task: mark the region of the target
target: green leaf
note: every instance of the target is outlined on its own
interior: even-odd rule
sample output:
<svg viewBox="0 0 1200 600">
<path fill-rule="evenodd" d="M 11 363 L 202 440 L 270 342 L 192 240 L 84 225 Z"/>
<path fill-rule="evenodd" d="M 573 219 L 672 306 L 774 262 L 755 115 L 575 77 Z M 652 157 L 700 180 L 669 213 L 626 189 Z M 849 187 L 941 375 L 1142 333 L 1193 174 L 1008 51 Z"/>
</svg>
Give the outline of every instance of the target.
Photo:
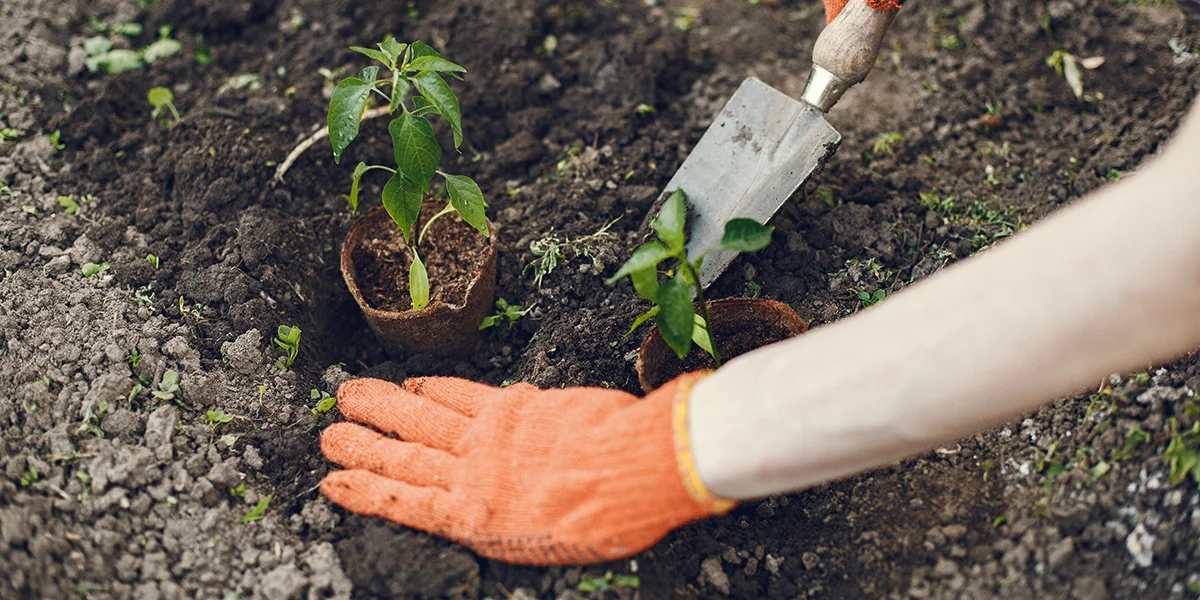
<svg viewBox="0 0 1200 600">
<path fill-rule="evenodd" d="M 332 96 L 327 118 L 330 139 L 336 164 L 340 164 L 340 158 L 345 148 L 357 137 L 361 120 L 373 85 L 354 76 L 343 80 L 336 87 Z"/>
<path fill-rule="evenodd" d="M 159 39 L 142 50 L 143 59 L 148 63 L 152 63 L 162 58 L 168 57 L 177 53 L 182 49 L 182 44 L 176 40 L 170 39 Z"/>
<path fill-rule="evenodd" d="M 694 317 L 695 313 L 690 288 L 679 275 L 674 276 L 659 288 L 658 303 L 661 312 L 656 321 L 658 329 L 664 340 L 681 360 L 686 357 L 691 347 L 692 337 L 695 325 Z"/>
<path fill-rule="evenodd" d="M 107 74 L 118 74 L 139 69 L 143 66 L 142 58 L 136 51 L 125 49 L 117 49 L 89 59 L 84 63 L 90 71 L 94 72 L 98 69 Z"/>
<path fill-rule="evenodd" d="M 101 36 L 96 36 L 85 39 L 84 43 L 84 48 L 87 56 L 92 57 L 103 55 L 112 49 L 113 43 L 109 38 Z"/>
<path fill-rule="evenodd" d="M 651 302 L 656 302 L 659 286 L 657 268 L 649 268 L 630 273 L 630 278 L 637 293 L 643 298 Z"/>
<path fill-rule="evenodd" d="M 395 61 L 383 52 L 374 49 L 354 46 L 351 46 L 350 49 L 387 65 L 389 69 L 394 67 Z"/>
<path fill-rule="evenodd" d="M 422 310 L 428 306 L 430 297 L 430 289 L 427 271 L 416 252 L 414 250 L 413 255 L 413 262 L 409 271 L 409 288 L 414 310 Z"/>
<path fill-rule="evenodd" d="M 695 326 L 692 335 L 692 341 L 703 350 L 711 355 L 714 354 L 713 346 L 710 332 L 708 331 L 706 322 L 700 314 L 695 314 L 694 317 Z"/>
<path fill-rule="evenodd" d="M 392 138 L 395 158 L 399 171 L 412 181 L 418 184 L 422 192 L 428 192 L 430 184 L 440 162 L 442 154 L 442 149 L 436 138 L 431 125 L 427 119 L 415 116 L 403 110 L 388 127 Z"/>
<path fill-rule="evenodd" d="M 149 90 L 147 97 L 149 103 L 156 109 L 164 107 L 173 102 L 174 95 L 170 89 L 163 87 L 156 87 Z"/>
<path fill-rule="evenodd" d="M 398 172 L 391 177 L 384 187 L 383 192 L 383 205 L 389 214 L 401 229 L 406 242 L 410 242 L 410 236 L 414 225 L 418 219 L 423 198 L 423 193 L 420 187 L 406 178 L 403 174 Z"/>
<path fill-rule="evenodd" d="M 739 218 L 733 219 L 726 223 L 723 239 L 720 243 L 721 248 L 738 252 L 757 252 L 770 244 L 774 228 L 765 226 L 752 219 Z"/>
<path fill-rule="evenodd" d="M 436 50 L 430 46 L 420 41 L 414 41 L 411 46 L 413 51 L 413 60 L 423 57 L 427 57 L 442 58 L 442 55 Z"/>
<path fill-rule="evenodd" d="M 453 131 L 456 149 L 461 145 L 463 138 L 461 123 L 461 112 L 456 95 L 438 73 L 430 71 L 423 71 L 411 77 L 411 81 L 415 84 L 420 93 L 450 125 Z"/>
<path fill-rule="evenodd" d="M 348 199 L 350 205 L 353 211 L 357 211 L 359 201 L 360 183 L 361 178 L 367 171 L 367 166 L 365 162 L 359 162 L 354 169 L 351 190 Z"/>
<path fill-rule="evenodd" d="M 654 306 L 649 310 L 637 317 L 625 335 L 626 338 L 634 332 L 639 327 L 652 318 L 657 316 L 661 310 L 658 306 Z"/>
<path fill-rule="evenodd" d="M 480 188 L 471 178 L 464 176 L 447 174 L 443 173 L 447 183 L 447 188 L 452 206 L 467 223 L 478 230 L 485 238 L 490 236 L 487 226 L 485 211 L 487 204 Z"/>
<path fill-rule="evenodd" d="M 99 264 L 90 262 L 82 265 L 81 270 L 84 277 L 91 277 L 105 271 L 109 270 L 110 266 L 108 262 L 99 263 Z"/>
<path fill-rule="evenodd" d="M 686 209 L 684 195 L 681 189 L 677 189 L 663 204 L 659 214 L 651 224 L 660 239 L 675 253 L 682 251 L 685 243 L 684 231 L 686 222 Z"/>
<path fill-rule="evenodd" d="M 361 80 L 369 84 L 374 84 L 377 78 L 380 67 L 376 66 L 372 66 L 363 69 L 359 72 L 358 77 Z"/>
<path fill-rule="evenodd" d="M 402 43 L 398 43 L 395 39 L 391 38 L 377 44 L 380 49 L 387 58 L 389 64 L 389 68 L 394 68 L 397 64 L 401 55 L 406 51 L 407 45 Z"/>
<path fill-rule="evenodd" d="M 407 78 L 401 77 L 394 77 L 393 82 L 393 86 L 389 112 L 395 113 L 402 103 L 408 96 L 411 90 L 411 85 Z"/>
<path fill-rule="evenodd" d="M 466 72 L 465 68 L 457 64 L 443 58 L 435 56 L 420 56 L 409 63 L 409 67 L 415 70 L 426 70 L 440 72 Z"/>
<path fill-rule="evenodd" d="M 478 328 L 480 330 L 484 330 L 491 327 L 495 326 L 499 322 L 501 318 L 499 315 L 492 315 L 485 317 Z"/>
<path fill-rule="evenodd" d="M 658 242 L 651 242 L 638 248 L 631 257 L 614 276 L 607 280 L 610 286 L 622 278 L 635 272 L 650 269 L 655 269 L 659 263 L 671 257 L 672 252 Z"/>
</svg>

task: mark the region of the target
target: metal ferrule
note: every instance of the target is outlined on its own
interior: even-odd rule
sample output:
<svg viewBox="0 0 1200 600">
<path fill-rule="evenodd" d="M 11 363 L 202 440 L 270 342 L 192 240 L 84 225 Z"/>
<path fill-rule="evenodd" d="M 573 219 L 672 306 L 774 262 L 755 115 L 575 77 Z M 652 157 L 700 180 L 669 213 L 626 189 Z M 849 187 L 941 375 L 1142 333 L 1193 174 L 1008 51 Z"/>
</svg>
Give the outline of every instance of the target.
<svg viewBox="0 0 1200 600">
<path fill-rule="evenodd" d="M 851 86 L 846 82 L 820 66 L 814 64 L 801 99 L 805 102 L 817 108 L 823 112 L 828 112 Z"/>
</svg>

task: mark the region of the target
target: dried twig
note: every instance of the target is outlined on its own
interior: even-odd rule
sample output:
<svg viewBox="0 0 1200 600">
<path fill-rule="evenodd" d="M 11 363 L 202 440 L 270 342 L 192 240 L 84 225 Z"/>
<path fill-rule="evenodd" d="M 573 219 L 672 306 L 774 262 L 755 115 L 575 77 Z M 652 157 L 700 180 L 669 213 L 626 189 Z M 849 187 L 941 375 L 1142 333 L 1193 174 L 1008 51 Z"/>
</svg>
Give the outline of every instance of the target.
<svg viewBox="0 0 1200 600">
<path fill-rule="evenodd" d="M 282 182 L 284 175 L 301 155 L 316 143 L 327 137 L 329 133 L 328 127 L 323 127 L 307 138 L 299 143 L 289 154 L 285 160 L 278 167 L 275 177 L 276 180 Z M 364 121 L 388 114 L 390 110 L 390 106 L 380 106 L 367 111 L 363 115 L 361 121 Z"/>
</svg>

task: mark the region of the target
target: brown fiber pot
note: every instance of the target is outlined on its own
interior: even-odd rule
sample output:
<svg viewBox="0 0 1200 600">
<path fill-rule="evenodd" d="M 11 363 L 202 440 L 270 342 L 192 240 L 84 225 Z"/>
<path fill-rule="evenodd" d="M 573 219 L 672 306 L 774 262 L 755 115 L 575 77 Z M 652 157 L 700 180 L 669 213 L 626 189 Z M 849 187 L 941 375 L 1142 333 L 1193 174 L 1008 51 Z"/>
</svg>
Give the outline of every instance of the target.
<svg viewBox="0 0 1200 600">
<path fill-rule="evenodd" d="M 349 231 L 341 248 L 340 263 L 342 274 L 351 294 L 365 315 L 371 328 L 386 351 L 395 358 L 414 353 L 424 353 L 453 358 L 463 358 L 469 356 L 477 346 L 481 338 L 478 326 L 493 309 L 497 264 L 497 242 L 493 224 L 489 220 L 488 228 L 491 233 L 485 251 L 485 260 L 482 269 L 474 275 L 466 290 L 465 303 L 461 306 L 432 301 L 425 309 L 401 311 L 380 310 L 369 305 L 356 282 L 357 272 L 354 266 L 355 252 L 374 235 L 389 229 L 395 231 L 397 227 L 385 209 L 377 207 L 357 221 Z M 422 209 L 422 215 L 432 215 L 438 207 L 427 201 Z M 431 288 L 436 288 L 437 282 L 431 280 Z M 407 287 L 396 292 L 407 294 Z M 456 217 L 448 215 L 442 219 Z"/>
<path fill-rule="evenodd" d="M 718 352 L 723 362 L 761 347 L 803 334 L 807 331 L 808 324 L 787 304 L 771 300 L 747 298 L 730 298 L 708 302 L 711 324 Z M 686 372 L 715 367 L 715 363 L 707 353 L 695 346 L 684 360 L 680 360 L 654 327 L 644 339 L 640 349 L 636 367 L 642 388 L 647 394 Z"/>
</svg>

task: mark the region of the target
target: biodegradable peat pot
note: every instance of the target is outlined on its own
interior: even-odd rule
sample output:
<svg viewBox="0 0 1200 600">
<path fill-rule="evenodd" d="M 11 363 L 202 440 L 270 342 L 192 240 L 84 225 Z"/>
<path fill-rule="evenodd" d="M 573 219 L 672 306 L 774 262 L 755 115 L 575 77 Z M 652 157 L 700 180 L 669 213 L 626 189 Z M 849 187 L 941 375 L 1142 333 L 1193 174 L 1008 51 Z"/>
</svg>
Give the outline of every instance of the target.
<svg viewBox="0 0 1200 600">
<path fill-rule="evenodd" d="M 730 298 L 708 302 L 713 336 L 716 340 L 716 348 L 723 362 L 761 347 L 803 334 L 807 331 L 807 325 L 791 307 L 779 301 L 747 298 Z M 662 338 L 656 327 L 643 339 L 636 366 L 643 390 L 648 393 L 682 374 L 698 370 L 715 368 L 715 362 L 710 355 L 695 345 L 682 361 Z"/>
<path fill-rule="evenodd" d="M 493 309 L 497 263 L 497 244 L 493 224 L 488 221 L 489 237 L 485 238 L 456 214 L 443 215 L 430 228 L 417 251 L 427 269 L 430 283 L 430 304 L 422 310 L 413 310 L 408 288 L 408 277 L 412 254 L 398 226 L 383 207 L 377 207 L 361 218 L 349 231 L 341 249 L 340 264 L 344 280 L 382 346 L 394 358 L 421 352 L 455 359 L 471 355 L 481 338 L 478 326 Z M 422 206 L 420 226 L 444 207 L 444 202 L 426 202 Z"/>
</svg>

